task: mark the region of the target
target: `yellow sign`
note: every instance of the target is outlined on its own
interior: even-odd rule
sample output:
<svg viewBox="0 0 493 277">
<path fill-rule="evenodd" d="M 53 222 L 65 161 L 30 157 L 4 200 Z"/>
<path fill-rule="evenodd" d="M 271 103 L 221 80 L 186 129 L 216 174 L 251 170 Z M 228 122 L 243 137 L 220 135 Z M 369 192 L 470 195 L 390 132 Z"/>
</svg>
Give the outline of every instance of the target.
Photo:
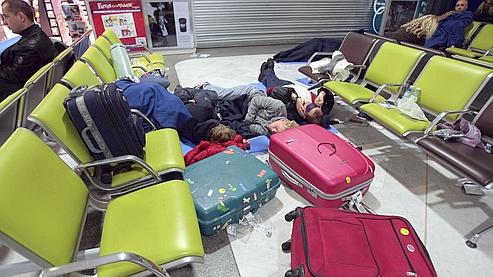
<svg viewBox="0 0 493 277">
<path fill-rule="evenodd" d="M 400 231 L 401 234 L 406 236 L 409 235 L 409 230 L 406 228 L 401 228 Z"/>
</svg>

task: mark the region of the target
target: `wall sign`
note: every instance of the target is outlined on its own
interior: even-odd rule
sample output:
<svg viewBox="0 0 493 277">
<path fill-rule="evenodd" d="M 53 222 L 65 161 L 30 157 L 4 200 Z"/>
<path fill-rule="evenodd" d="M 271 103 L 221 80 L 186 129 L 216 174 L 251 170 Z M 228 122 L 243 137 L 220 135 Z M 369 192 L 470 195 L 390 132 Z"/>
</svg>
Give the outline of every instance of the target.
<svg viewBox="0 0 493 277">
<path fill-rule="evenodd" d="M 111 29 L 114 31 L 124 44 L 130 45 L 138 43 L 147 45 L 145 26 L 141 5 L 141 1 L 124 1 L 91 1 L 89 4 L 94 30 L 97 36 L 104 32 L 105 29 Z"/>
<path fill-rule="evenodd" d="M 194 48 L 192 26 L 190 18 L 189 0 L 170 0 L 166 1 L 152 0 L 147 0 L 143 2 L 143 9 L 148 32 L 149 47 L 154 48 L 167 48 L 171 49 L 176 48 Z"/>
</svg>

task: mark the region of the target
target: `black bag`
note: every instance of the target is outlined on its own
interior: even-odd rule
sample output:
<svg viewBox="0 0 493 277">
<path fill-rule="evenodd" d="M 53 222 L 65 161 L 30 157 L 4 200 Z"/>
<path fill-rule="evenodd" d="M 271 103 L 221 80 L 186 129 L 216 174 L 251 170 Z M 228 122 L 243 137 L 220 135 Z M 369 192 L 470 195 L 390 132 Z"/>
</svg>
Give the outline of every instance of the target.
<svg viewBox="0 0 493 277">
<path fill-rule="evenodd" d="M 126 155 L 133 155 L 143 159 L 144 154 L 145 136 L 142 119 L 132 114 L 128 105 L 121 92 L 115 84 L 111 83 L 90 87 L 83 86 L 73 89 L 64 103 L 64 105 L 72 121 L 76 127 L 81 137 L 96 160 L 111 158 Z M 105 167 L 104 171 L 114 171 L 116 168 Z"/>
</svg>

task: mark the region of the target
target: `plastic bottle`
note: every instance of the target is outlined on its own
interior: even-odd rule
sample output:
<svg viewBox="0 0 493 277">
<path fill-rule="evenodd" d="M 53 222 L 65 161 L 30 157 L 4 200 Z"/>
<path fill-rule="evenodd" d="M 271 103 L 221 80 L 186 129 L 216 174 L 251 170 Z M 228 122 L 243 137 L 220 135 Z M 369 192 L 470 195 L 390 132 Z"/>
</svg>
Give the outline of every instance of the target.
<svg viewBox="0 0 493 277">
<path fill-rule="evenodd" d="M 417 102 L 421 94 L 421 89 L 417 87 L 414 87 L 412 95 L 413 99 L 414 97 L 413 101 L 416 102 Z"/>
<path fill-rule="evenodd" d="M 409 85 L 406 85 L 404 92 L 401 98 L 402 99 L 404 99 L 412 97 L 414 88 L 414 86 L 407 84 Z"/>
</svg>

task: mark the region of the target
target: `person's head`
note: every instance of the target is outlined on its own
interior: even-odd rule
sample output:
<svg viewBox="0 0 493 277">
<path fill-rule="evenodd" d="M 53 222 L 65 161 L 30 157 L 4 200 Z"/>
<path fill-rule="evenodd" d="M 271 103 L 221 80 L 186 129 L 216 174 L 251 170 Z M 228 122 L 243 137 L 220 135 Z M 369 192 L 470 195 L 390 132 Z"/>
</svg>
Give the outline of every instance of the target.
<svg viewBox="0 0 493 277">
<path fill-rule="evenodd" d="M 479 6 L 476 11 L 476 14 L 489 16 L 493 16 L 493 0 L 484 0 Z"/>
<path fill-rule="evenodd" d="M 466 11 L 468 8 L 468 1 L 466 0 L 458 0 L 455 5 L 455 10 L 458 14 L 459 13 Z"/>
<path fill-rule="evenodd" d="M 295 121 L 289 120 L 286 118 L 282 118 L 284 119 L 281 119 L 271 122 L 267 127 L 270 131 L 273 134 L 277 133 L 299 126 Z"/>
<path fill-rule="evenodd" d="M 305 108 L 306 121 L 309 123 L 317 124 L 321 125 L 323 113 L 320 107 L 313 103 L 309 103 Z"/>
<path fill-rule="evenodd" d="M 20 0 L 4 0 L 2 4 L 2 11 L 4 23 L 15 33 L 19 34 L 24 30 L 29 27 L 34 23 L 34 13 L 32 8 L 27 2 Z"/>
<path fill-rule="evenodd" d="M 209 141 L 214 142 L 220 143 L 228 141 L 233 140 L 236 135 L 235 131 L 229 127 L 222 124 L 218 124 L 218 125 L 212 128 L 209 133 Z"/>
</svg>

